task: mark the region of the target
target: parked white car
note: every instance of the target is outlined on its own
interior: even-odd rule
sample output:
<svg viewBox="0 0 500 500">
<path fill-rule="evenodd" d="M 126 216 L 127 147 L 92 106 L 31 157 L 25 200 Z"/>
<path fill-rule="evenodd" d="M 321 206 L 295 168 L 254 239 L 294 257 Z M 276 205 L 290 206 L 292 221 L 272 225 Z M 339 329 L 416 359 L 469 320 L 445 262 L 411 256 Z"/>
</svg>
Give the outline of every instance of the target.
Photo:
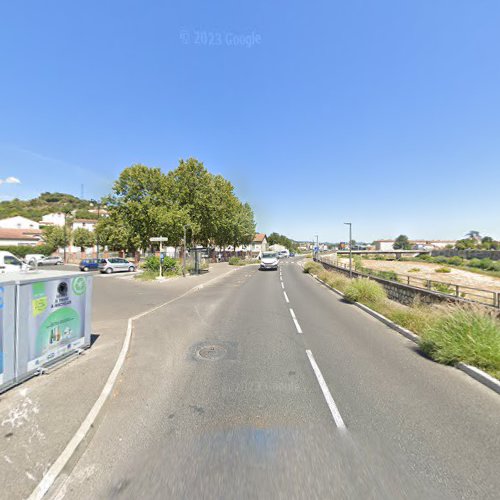
<svg viewBox="0 0 500 500">
<path fill-rule="evenodd" d="M 24 271 L 29 269 L 29 266 L 14 255 L 7 251 L 0 251 L 0 273 L 4 273 Z"/>
<path fill-rule="evenodd" d="M 46 256 L 42 254 L 27 254 L 24 259 L 24 260 L 28 265 L 33 266 L 35 265 Z"/>
</svg>

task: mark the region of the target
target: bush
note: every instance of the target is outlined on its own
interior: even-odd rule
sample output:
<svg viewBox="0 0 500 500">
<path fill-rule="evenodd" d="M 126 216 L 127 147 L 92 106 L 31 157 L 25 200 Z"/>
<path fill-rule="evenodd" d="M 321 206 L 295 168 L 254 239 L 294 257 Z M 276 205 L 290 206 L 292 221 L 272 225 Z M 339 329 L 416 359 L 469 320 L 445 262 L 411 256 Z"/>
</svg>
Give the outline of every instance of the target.
<svg viewBox="0 0 500 500">
<path fill-rule="evenodd" d="M 239 258 L 235 256 L 229 258 L 229 265 L 232 265 L 237 266 L 242 265 L 240 258 Z"/>
<path fill-rule="evenodd" d="M 324 269 L 322 265 L 316 262 L 312 261 L 307 261 L 304 265 L 303 269 L 305 273 L 316 274 L 316 275 L 323 271 Z"/>
<path fill-rule="evenodd" d="M 347 287 L 350 282 L 349 278 L 341 273 L 335 272 L 323 271 L 325 272 L 320 273 L 319 278 L 323 280 L 327 284 L 332 287 L 338 290 L 343 292 Z"/>
<path fill-rule="evenodd" d="M 417 272 L 420 272 L 421 270 L 420 268 L 414 267 L 416 268 L 412 268 L 407 271 L 413 273 Z"/>
<path fill-rule="evenodd" d="M 380 277 L 380 278 L 392 281 L 399 282 L 398 276 L 396 272 L 392 271 L 379 271 L 372 273 L 376 276 Z"/>
<path fill-rule="evenodd" d="M 440 267 L 435 269 L 435 272 L 440 273 L 450 273 L 451 271 L 451 269 L 447 267 Z"/>
<path fill-rule="evenodd" d="M 178 274 L 180 271 L 180 266 L 177 260 L 171 257 L 164 257 L 162 265 L 162 274 Z M 151 256 L 146 258 L 142 266 L 146 271 L 150 271 L 159 274 L 160 266 L 160 258 L 157 256 Z"/>
<path fill-rule="evenodd" d="M 424 261 L 431 261 L 433 259 L 431 255 L 427 254 L 421 254 L 417 256 L 417 259 Z"/>
<path fill-rule="evenodd" d="M 444 283 L 435 282 L 432 286 L 434 290 L 440 293 L 448 294 L 452 294 L 454 292 L 453 288 L 448 285 Z"/>
<path fill-rule="evenodd" d="M 477 258 L 476 258 L 469 260 L 467 265 L 470 267 L 477 268 L 481 268 L 481 260 Z"/>
<path fill-rule="evenodd" d="M 430 327 L 439 317 L 439 313 L 437 309 L 422 305 L 418 301 L 411 307 L 403 306 L 386 300 L 386 306 L 381 308 L 380 312 L 397 324 L 415 333 L 420 335 Z"/>
<path fill-rule="evenodd" d="M 463 265 L 464 261 L 461 257 L 457 256 L 455 256 L 450 258 L 449 258 L 447 263 L 450 265 L 459 266 Z"/>
<path fill-rule="evenodd" d="M 444 264 L 448 262 L 448 258 L 443 256 L 438 256 L 433 258 L 432 259 L 433 263 Z"/>
<path fill-rule="evenodd" d="M 360 278 L 362 279 L 355 279 L 350 282 L 346 288 L 344 293 L 347 300 L 353 302 L 361 302 L 368 305 L 374 305 L 379 304 L 387 298 L 385 291 L 381 285 L 373 280 Z"/>
<path fill-rule="evenodd" d="M 439 319 L 427 329 L 423 333 L 420 345 L 422 351 L 438 362 L 446 364 L 454 364 L 461 361 L 485 370 L 495 377 L 500 379 L 500 322 L 492 316 L 486 314 L 482 311 L 464 308 L 449 314 Z"/>
</svg>

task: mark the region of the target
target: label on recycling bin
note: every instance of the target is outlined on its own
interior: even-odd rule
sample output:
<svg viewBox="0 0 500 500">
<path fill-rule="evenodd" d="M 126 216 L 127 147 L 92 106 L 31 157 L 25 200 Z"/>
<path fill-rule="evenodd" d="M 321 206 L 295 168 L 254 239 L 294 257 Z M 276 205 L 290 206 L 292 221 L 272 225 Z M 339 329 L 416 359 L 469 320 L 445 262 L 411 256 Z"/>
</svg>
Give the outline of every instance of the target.
<svg viewBox="0 0 500 500">
<path fill-rule="evenodd" d="M 86 302 L 86 279 L 81 277 L 75 277 L 30 284 L 31 290 L 31 312 L 29 320 L 29 333 L 30 339 L 29 346 L 28 371 L 59 357 L 67 352 L 75 349 L 84 344 L 85 327 L 84 323 Z"/>
</svg>

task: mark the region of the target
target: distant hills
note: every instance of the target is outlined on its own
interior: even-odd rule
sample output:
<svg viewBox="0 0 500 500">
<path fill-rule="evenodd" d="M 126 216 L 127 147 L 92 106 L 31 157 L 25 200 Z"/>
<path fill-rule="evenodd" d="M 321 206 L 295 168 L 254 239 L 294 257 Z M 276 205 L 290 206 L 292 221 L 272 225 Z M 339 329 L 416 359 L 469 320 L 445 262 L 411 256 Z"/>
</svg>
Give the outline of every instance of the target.
<svg viewBox="0 0 500 500">
<path fill-rule="evenodd" d="M 24 200 L 16 199 L 0 202 L 0 219 L 18 215 L 23 216 L 35 221 L 40 221 L 43 215 L 51 213 L 60 212 L 64 210 L 76 211 L 76 217 L 83 218 L 96 219 L 97 215 L 88 211 L 91 207 L 89 200 L 84 200 L 69 194 L 54 192 L 55 193 L 45 192 L 36 198 L 29 200 Z"/>
</svg>

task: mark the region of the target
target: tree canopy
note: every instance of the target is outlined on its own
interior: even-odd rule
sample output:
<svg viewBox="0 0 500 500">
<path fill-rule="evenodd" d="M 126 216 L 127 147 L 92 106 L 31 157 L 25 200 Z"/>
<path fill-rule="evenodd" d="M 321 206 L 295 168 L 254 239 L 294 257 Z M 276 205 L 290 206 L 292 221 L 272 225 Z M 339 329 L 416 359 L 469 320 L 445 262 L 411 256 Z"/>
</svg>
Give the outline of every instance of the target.
<svg viewBox="0 0 500 500">
<path fill-rule="evenodd" d="M 394 249 L 410 250 L 412 246 L 407 235 L 400 235 L 395 239 L 394 246 L 393 244 Z"/>
<path fill-rule="evenodd" d="M 251 242 L 255 233 L 255 224 L 253 212 L 250 206 L 241 202 L 235 194 L 233 185 L 221 175 L 213 175 L 197 159 L 180 160 L 177 168 L 165 174 L 160 169 L 137 164 L 124 169 L 115 183 L 111 195 L 106 199 L 109 216 L 99 221 L 96 228 L 99 244 L 109 246 L 115 249 L 119 247 L 131 250 L 148 248 L 152 236 L 167 236 L 170 245 L 177 246 L 182 242 L 185 228 L 194 244 L 226 246 L 230 244 L 238 245 Z"/>
</svg>

